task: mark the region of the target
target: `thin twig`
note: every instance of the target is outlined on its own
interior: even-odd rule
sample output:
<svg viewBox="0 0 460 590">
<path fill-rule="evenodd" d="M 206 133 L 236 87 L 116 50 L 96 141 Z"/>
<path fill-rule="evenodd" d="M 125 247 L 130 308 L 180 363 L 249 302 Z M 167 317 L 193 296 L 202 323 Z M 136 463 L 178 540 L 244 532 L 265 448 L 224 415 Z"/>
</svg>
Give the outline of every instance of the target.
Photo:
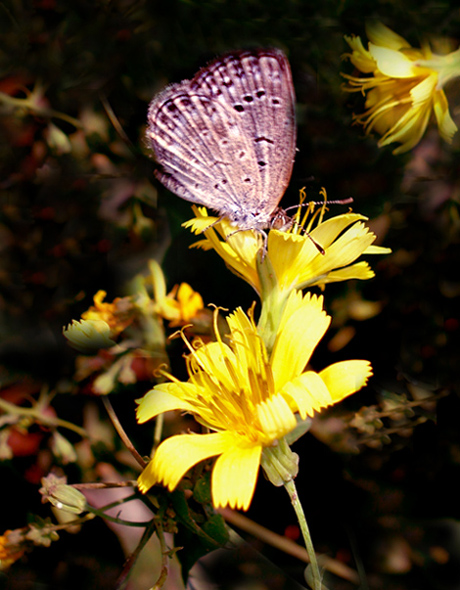
<svg viewBox="0 0 460 590">
<path fill-rule="evenodd" d="M 103 396 L 102 399 L 107 412 L 113 424 L 113 425 L 121 439 L 134 458 L 143 470 L 147 464 L 145 461 L 135 448 L 122 426 L 107 396 Z"/>
<path fill-rule="evenodd" d="M 238 512 L 232 510 L 228 508 L 222 508 L 217 511 L 225 518 L 225 520 L 230 524 L 246 532 L 272 546 L 309 564 L 308 555 L 306 549 L 289 539 L 273 532 Z M 339 561 L 324 555 L 318 556 L 319 565 L 334 575 L 358 585 L 360 584 L 360 578 L 357 572 L 353 569 Z"/>
<path fill-rule="evenodd" d="M 148 524 L 135 550 L 131 554 L 126 561 L 123 568 L 122 572 L 118 578 L 115 590 L 122 590 L 126 583 L 129 575 L 131 571 L 134 566 L 139 555 L 151 537 L 155 529 L 155 518 Z"/>
<path fill-rule="evenodd" d="M 162 557 L 162 566 L 157 580 L 155 584 L 152 588 L 152 590 L 159 590 L 163 586 L 166 581 L 168 574 L 168 562 L 170 555 L 167 549 L 164 534 L 162 523 L 162 519 L 159 517 L 154 520 L 157 536 L 159 540 Z"/>
<path fill-rule="evenodd" d="M 100 489 L 115 488 L 130 487 L 137 488 L 137 480 L 128 480 L 130 481 L 110 482 L 93 482 L 77 484 L 71 484 L 74 488 L 79 490 L 92 489 Z"/>
<path fill-rule="evenodd" d="M 100 99 L 104 108 L 109 119 L 116 131 L 123 140 L 131 147 L 133 147 L 133 145 L 123 128 L 106 97 L 101 95 Z"/>
</svg>

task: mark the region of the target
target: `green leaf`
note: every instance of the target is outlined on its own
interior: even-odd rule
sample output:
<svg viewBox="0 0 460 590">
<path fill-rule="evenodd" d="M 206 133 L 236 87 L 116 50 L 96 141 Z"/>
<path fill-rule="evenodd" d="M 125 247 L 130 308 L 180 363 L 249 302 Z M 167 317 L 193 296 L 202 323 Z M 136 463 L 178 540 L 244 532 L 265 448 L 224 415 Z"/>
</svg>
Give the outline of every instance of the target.
<svg viewBox="0 0 460 590">
<path fill-rule="evenodd" d="M 228 540 L 228 533 L 223 519 L 221 515 L 215 513 L 207 515 L 207 507 L 190 498 L 188 504 L 184 491 L 176 491 L 171 494 L 172 504 L 177 516 L 177 532 L 175 536 L 175 546 L 183 549 L 176 554 L 182 566 L 182 574 L 185 583 L 188 577 L 188 572 L 197 560 L 208 553 L 225 545 Z"/>
</svg>

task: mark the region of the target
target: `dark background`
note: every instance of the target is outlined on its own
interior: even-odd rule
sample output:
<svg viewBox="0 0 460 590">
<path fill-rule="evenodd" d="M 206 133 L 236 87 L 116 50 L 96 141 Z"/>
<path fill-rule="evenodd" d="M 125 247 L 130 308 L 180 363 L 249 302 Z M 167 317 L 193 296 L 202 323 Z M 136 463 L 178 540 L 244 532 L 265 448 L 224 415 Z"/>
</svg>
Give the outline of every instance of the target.
<svg viewBox="0 0 460 590">
<path fill-rule="evenodd" d="M 369 217 L 379 243 L 393 249 L 391 255 L 368 258 L 377 275 L 370 281 L 328 286 L 325 293 L 326 308 L 335 321 L 312 361 L 317 369 L 341 359 L 366 358 L 372 362 L 375 375 L 368 387 L 316 421 L 314 429 L 294 446 L 301 458 L 298 486 L 317 549 L 364 571 L 362 589 L 412 590 L 460 588 L 458 478 L 460 467 L 458 348 L 460 143 L 457 134 L 452 147 L 442 143 L 432 126 L 416 151 L 393 157 L 391 148 L 377 149 L 375 137 L 365 137 L 361 128 L 352 125 L 352 113 L 363 110 L 363 97 L 342 92 L 340 71 L 352 72 L 352 66 L 340 58 L 347 49 L 343 35 L 356 34 L 365 39 L 365 19 L 377 18 L 418 47 L 422 39 L 433 34 L 460 39 L 460 12 L 456 2 L 328 1 L 121 1 L 93 2 L 44 0 L 0 3 L 0 91 L 19 98 L 38 83 L 44 88 L 45 106 L 85 122 L 84 131 L 57 117 L 51 118 L 58 131 L 49 128 L 49 117 L 1 105 L 0 338 L 0 380 L 6 390 L 19 386 L 34 396 L 43 384 L 58 391 L 74 378 L 75 354 L 64 342 L 61 328 L 88 308 L 97 289 L 108 291 L 107 301 L 126 293 L 126 283 L 154 257 L 163 264 L 169 287 L 184 280 L 202 293 L 206 303 L 247 309 L 255 298 L 251 288 L 229 273 L 215 254 L 187 249 L 194 239 L 179 225 L 191 216 L 189 206 L 153 180 L 154 165 L 143 142 L 147 104 L 166 84 L 190 77 L 208 60 L 230 49 L 273 45 L 284 50 L 290 60 L 297 98 L 298 152 L 291 182 L 282 205 L 297 203 L 299 189 L 305 186 L 312 200 L 324 185 L 330 199 L 354 197 L 353 210 Z M 112 588 L 124 558 L 117 539 L 99 522 L 75 536 L 65 535 L 49 549 L 39 549 L 0 576 L 0 589 Z M 1 531 L 24 526 L 30 513 L 50 514 L 39 502 L 40 463 L 34 454 L 5 460 L 0 467 L 2 486 Z M 248 516 L 281 534 L 295 520 L 287 495 L 261 480 Z M 150 387 L 146 382 L 119 392 L 115 404 L 141 446 L 145 441 L 134 427 L 134 400 Z M 74 393 L 55 397 L 53 405 L 58 415 L 79 423 L 89 398 Z M 268 548 L 261 551 L 301 584 L 303 565 Z M 381 426 L 369 435 L 352 422 L 356 412 L 373 407 Z M 352 301 L 379 302 L 379 313 L 361 322 L 350 310 Z M 460 92 L 454 83 L 447 91 L 458 124 Z M 338 333 L 354 335 L 343 347 L 329 343 Z M 79 467 L 65 468 L 72 482 L 82 477 Z M 352 588 L 339 579 L 330 581 L 330 589 Z M 341 424 L 338 435 L 328 427 Z"/>
</svg>

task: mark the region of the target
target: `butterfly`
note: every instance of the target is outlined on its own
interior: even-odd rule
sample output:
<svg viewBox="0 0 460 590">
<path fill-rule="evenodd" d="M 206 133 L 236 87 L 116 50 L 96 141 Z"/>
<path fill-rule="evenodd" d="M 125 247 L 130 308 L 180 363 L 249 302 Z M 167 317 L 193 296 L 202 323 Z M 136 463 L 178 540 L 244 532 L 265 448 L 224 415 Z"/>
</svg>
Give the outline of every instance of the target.
<svg viewBox="0 0 460 590">
<path fill-rule="evenodd" d="M 214 59 L 191 79 L 169 86 L 152 99 L 148 111 L 147 141 L 162 169 L 155 171 L 155 175 L 164 186 L 183 199 L 214 210 L 222 217 L 227 217 L 240 230 L 254 229 L 262 230 L 283 224 L 287 215 L 278 206 L 291 177 L 296 147 L 295 98 L 289 62 L 280 49 L 256 49 L 235 51 Z"/>
</svg>

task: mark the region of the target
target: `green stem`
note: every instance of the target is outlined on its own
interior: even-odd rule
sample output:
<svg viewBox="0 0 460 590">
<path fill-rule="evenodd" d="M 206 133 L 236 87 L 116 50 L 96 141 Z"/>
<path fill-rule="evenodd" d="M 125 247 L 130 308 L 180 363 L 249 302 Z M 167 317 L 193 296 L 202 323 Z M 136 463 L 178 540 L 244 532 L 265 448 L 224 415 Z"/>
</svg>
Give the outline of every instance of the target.
<svg viewBox="0 0 460 590">
<path fill-rule="evenodd" d="M 127 521 L 118 517 L 113 517 L 107 514 L 102 510 L 94 509 L 96 508 L 91 507 L 90 512 L 95 515 L 98 516 L 107 521 L 120 525 L 132 527 L 138 527 L 143 528 L 147 527 L 150 523 L 150 521 Z"/>
<path fill-rule="evenodd" d="M 160 590 L 166 582 L 168 574 L 168 564 L 170 556 L 169 552 L 167 550 L 163 527 L 162 524 L 162 518 L 158 517 L 153 520 L 156 530 L 157 536 L 159 540 L 162 558 L 162 565 L 159 576 L 152 590 Z"/>
<path fill-rule="evenodd" d="M 58 418 L 43 414 L 41 410 L 34 407 L 30 408 L 25 408 L 11 403 L 3 399 L 0 399 L 0 408 L 9 414 L 32 418 L 40 425 L 55 428 L 59 427 L 74 431 L 83 438 L 88 438 L 88 433 L 84 429 L 70 422 Z"/>
<path fill-rule="evenodd" d="M 289 291 L 282 291 L 279 286 L 277 278 L 268 255 L 260 252 L 257 257 L 257 270 L 261 286 L 261 291 L 260 295 L 262 305 L 261 312 L 257 327 L 260 335 L 266 347 L 268 353 L 271 353 L 276 337 L 283 312 L 289 295 Z"/>
<path fill-rule="evenodd" d="M 155 519 L 149 522 L 136 548 L 133 553 L 129 556 L 124 565 L 123 570 L 118 578 L 116 586 L 116 590 L 121 590 L 125 585 L 127 581 L 128 577 L 132 570 L 136 562 L 139 555 L 155 531 Z"/>
<path fill-rule="evenodd" d="M 134 527 L 145 527 L 149 526 L 151 521 L 140 522 L 134 521 L 127 521 L 123 519 L 106 514 L 106 510 L 107 511 L 115 507 L 121 506 L 123 504 L 140 498 L 136 493 L 111 503 L 99 509 L 93 507 L 89 505 L 88 510 L 89 512 L 98 516 L 108 521 L 113 522 L 117 524 Z"/>
<path fill-rule="evenodd" d="M 6 104 L 21 109 L 25 109 L 36 115 L 47 119 L 58 118 L 69 123 L 78 129 L 82 127 L 81 122 L 70 116 L 52 109 L 44 107 L 34 104 L 30 97 L 24 98 L 16 98 L 2 92 L 0 92 L 0 103 Z"/>
<path fill-rule="evenodd" d="M 321 590 L 322 586 L 320 573 L 316 556 L 310 534 L 308 526 L 303 509 L 298 497 L 293 478 L 291 480 L 285 483 L 284 486 L 289 495 L 297 517 L 301 530 L 309 558 L 312 570 L 313 586 L 313 590 Z"/>
<path fill-rule="evenodd" d="M 54 525 L 50 525 L 42 528 L 45 531 L 55 531 L 66 530 L 72 527 L 81 525 L 90 520 L 94 519 L 96 515 L 91 513 L 87 513 L 87 514 L 81 517 L 74 519 L 61 524 Z"/>
<path fill-rule="evenodd" d="M 154 448 L 157 448 L 161 441 L 163 429 L 164 421 L 164 414 L 160 414 L 156 419 L 155 423 L 154 438 Z"/>
<path fill-rule="evenodd" d="M 438 80 L 437 89 L 440 89 L 444 87 L 446 83 L 460 76 L 460 48 L 455 51 L 445 55 L 439 55 L 433 54 L 431 59 L 423 60 L 417 60 L 416 65 L 433 69 L 438 72 Z"/>
</svg>

